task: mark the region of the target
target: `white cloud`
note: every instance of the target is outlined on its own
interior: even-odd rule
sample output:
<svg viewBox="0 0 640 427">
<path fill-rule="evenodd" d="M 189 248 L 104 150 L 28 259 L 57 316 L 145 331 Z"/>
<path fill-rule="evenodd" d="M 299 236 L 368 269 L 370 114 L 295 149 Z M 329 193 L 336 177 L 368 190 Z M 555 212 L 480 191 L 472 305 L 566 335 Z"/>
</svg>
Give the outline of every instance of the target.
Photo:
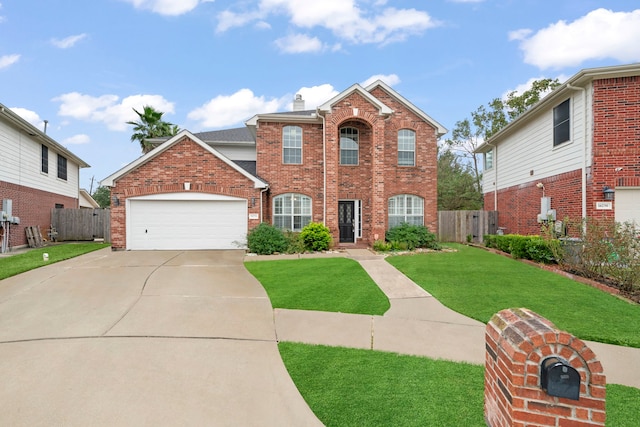
<svg viewBox="0 0 640 427">
<path fill-rule="evenodd" d="M 538 31 L 530 36 L 521 30 L 511 33 L 510 37 L 515 36 L 512 40 L 520 40 L 520 48 L 524 53 L 524 61 L 542 69 L 575 66 L 587 60 L 608 58 L 623 62 L 640 61 L 640 9 L 629 12 L 615 12 L 601 8 L 590 12 L 586 15 L 572 22 L 560 21 Z"/>
<path fill-rule="evenodd" d="M 51 39 L 51 43 L 56 47 L 63 49 L 66 49 L 74 46 L 78 42 L 83 39 L 88 35 L 85 33 L 81 33 L 83 34 L 74 35 L 61 39 L 54 39 L 56 38 Z"/>
<path fill-rule="evenodd" d="M 311 2 L 307 0 L 260 0 L 258 10 L 253 9 L 245 12 L 233 12 L 228 10 L 219 14 L 217 31 L 222 32 L 232 28 L 245 25 L 256 20 L 264 21 L 272 15 L 285 15 L 293 26 L 305 29 L 319 28 L 329 30 L 337 38 L 355 44 L 384 44 L 405 40 L 409 35 L 420 34 L 426 30 L 440 25 L 440 23 L 430 17 L 428 13 L 414 9 L 383 8 L 387 1 L 364 2 L 368 9 L 360 8 L 357 0 L 325 0 L 321 2 Z M 279 43 L 284 49 L 291 44 Z M 317 44 L 326 45 L 318 40 Z M 311 40 L 316 37 L 308 36 Z"/>
<path fill-rule="evenodd" d="M 122 0 L 133 5 L 137 9 L 149 10 L 162 15 L 173 16 L 181 15 L 189 12 L 196 8 L 201 3 L 210 2 L 206 0 Z"/>
<path fill-rule="evenodd" d="M 302 97 L 305 102 L 305 109 L 310 110 L 314 109 L 321 105 L 335 96 L 339 93 L 332 85 L 328 84 L 319 85 L 310 87 L 302 87 L 295 93 L 302 95 Z M 292 103 L 289 103 L 287 108 L 292 111 Z"/>
<path fill-rule="evenodd" d="M 97 97 L 76 92 L 71 92 L 52 99 L 61 103 L 58 114 L 64 117 L 70 117 L 78 120 L 103 123 L 111 130 L 124 131 L 131 127 L 125 123 L 129 121 L 135 121 L 139 119 L 133 109 L 141 111 L 145 105 L 149 105 L 166 114 L 174 114 L 174 104 L 166 100 L 160 95 L 135 95 L 124 98 L 120 101 L 117 95 L 105 95 Z"/>
<path fill-rule="evenodd" d="M 21 55 L 17 54 L 14 54 L 10 55 L 6 55 L 0 56 L 0 69 L 8 68 L 10 66 L 18 62 L 21 56 Z"/>
<path fill-rule="evenodd" d="M 78 134 L 63 140 L 63 144 L 66 145 L 77 145 L 86 144 L 90 143 L 90 138 L 88 135 L 84 134 Z"/>
<path fill-rule="evenodd" d="M 196 121 L 200 128 L 220 128 L 238 124 L 246 120 L 257 113 L 274 112 L 278 111 L 283 104 L 281 100 L 275 99 L 267 100 L 262 96 L 258 97 L 249 89 L 244 88 L 239 90 L 231 95 L 220 95 L 188 113 L 188 119 Z"/>
<path fill-rule="evenodd" d="M 274 42 L 283 53 L 299 53 L 318 52 L 324 49 L 322 42 L 316 37 L 312 37 L 302 34 L 293 34 L 286 37 L 278 39 Z"/>
<path fill-rule="evenodd" d="M 371 84 L 378 80 L 380 80 L 390 86 L 393 86 L 400 83 L 400 78 L 396 74 L 392 74 L 386 75 L 378 74 L 372 76 L 365 80 L 362 84 L 363 87 L 366 87 Z"/>
<path fill-rule="evenodd" d="M 28 122 L 37 128 L 43 130 L 44 122 L 39 116 L 36 112 L 26 109 L 18 107 L 10 108 L 10 110 L 15 113 Z"/>
</svg>

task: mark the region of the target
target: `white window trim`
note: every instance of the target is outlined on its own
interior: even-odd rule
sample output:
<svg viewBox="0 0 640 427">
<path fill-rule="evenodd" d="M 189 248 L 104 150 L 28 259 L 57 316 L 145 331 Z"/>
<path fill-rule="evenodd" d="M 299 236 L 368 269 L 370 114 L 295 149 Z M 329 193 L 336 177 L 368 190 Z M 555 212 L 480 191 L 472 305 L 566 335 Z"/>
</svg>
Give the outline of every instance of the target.
<svg viewBox="0 0 640 427">
<path fill-rule="evenodd" d="M 340 133 L 339 140 L 340 138 L 339 147 L 339 164 L 342 166 L 359 166 L 360 138 L 360 133 L 358 129 L 354 127 L 350 126 L 346 126 L 339 129 L 339 135 Z M 343 151 L 356 151 L 356 163 L 342 163 L 342 150 L 343 152 L 342 143 L 342 129 L 353 129 L 355 132 L 355 143 L 357 147 L 356 149 L 346 149 Z"/>
<path fill-rule="evenodd" d="M 279 228 L 276 224 L 276 218 L 281 217 L 285 218 L 289 216 L 292 227 L 290 228 L 282 228 L 297 232 L 302 230 L 307 224 L 313 221 L 313 201 L 311 197 L 298 193 L 285 193 L 274 197 L 273 200 L 273 205 L 272 212 L 273 216 L 272 221 L 273 225 Z M 277 214 L 276 211 L 276 199 L 289 199 L 291 210 L 291 214 L 283 214 L 285 213 Z M 308 199 L 309 201 L 308 212 L 305 212 L 305 206 L 301 202 L 301 207 L 300 214 L 296 215 L 293 200 L 295 196 Z M 299 217 L 303 218 L 308 217 L 309 221 L 302 224 L 299 229 L 295 228 L 295 217 Z"/>
<path fill-rule="evenodd" d="M 282 138 L 282 164 L 288 164 L 299 165 L 303 163 L 303 134 L 301 126 L 288 125 L 283 127 Z M 289 147 L 285 145 L 285 128 L 294 128 L 299 129 L 300 133 L 300 147 Z M 285 154 L 285 149 L 294 150 L 300 150 L 300 162 L 292 162 L 286 161 Z"/>
<path fill-rule="evenodd" d="M 415 224 L 416 225 L 424 225 L 424 199 L 418 196 L 409 194 L 399 194 L 389 198 L 387 202 L 387 224 L 388 228 L 391 228 L 391 218 L 403 218 L 398 224 L 393 225 L 394 227 L 402 223 L 406 222 L 410 224 L 414 224 L 415 223 L 407 221 L 407 217 L 416 217 L 421 216 L 422 220 L 420 224 Z M 397 200 L 399 198 L 403 198 L 403 204 L 402 208 L 403 212 L 400 214 L 395 213 L 393 215 L 389 206 L 390 201 L 393 199 Z M 420 200 L 420 215 L 414 214 L 407 214 L 407 204 L 406 202 L 408 198 L 412 199 L 412 208 L 415 209 L 416 208 L 413 200 Z"/>
<path fill-rule="evenodd" d="M 405 167 L 416 167 L 416 132 L 411 129 L 400 129 L 397 134 L 397 138 L 398 160 L 398 166 Z M 412 132 L 413 138 L 413 150 L 400 150 L 400 133 L 404 131 Z M 400 154 L 401 152 L 405 153 L 409 152 L 413 154 L 413 160 L 411 164 L 400 164 Z"/>
</svg>

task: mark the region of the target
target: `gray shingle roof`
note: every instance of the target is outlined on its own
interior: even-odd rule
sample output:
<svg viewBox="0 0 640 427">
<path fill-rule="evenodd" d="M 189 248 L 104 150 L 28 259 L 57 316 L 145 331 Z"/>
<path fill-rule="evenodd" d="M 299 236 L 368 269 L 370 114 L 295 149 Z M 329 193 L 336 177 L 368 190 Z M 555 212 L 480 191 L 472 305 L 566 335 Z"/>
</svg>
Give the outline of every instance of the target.
<svg viewBox="0 0 640 427">
<path fill-rule="evenodd" d="M 240 128 L 227 129 L 203 132 L 193 134 L 203 141 L 208 143 L 213 142 L 256 142 L 247 127 L 242 127 Z"/>
</svg>

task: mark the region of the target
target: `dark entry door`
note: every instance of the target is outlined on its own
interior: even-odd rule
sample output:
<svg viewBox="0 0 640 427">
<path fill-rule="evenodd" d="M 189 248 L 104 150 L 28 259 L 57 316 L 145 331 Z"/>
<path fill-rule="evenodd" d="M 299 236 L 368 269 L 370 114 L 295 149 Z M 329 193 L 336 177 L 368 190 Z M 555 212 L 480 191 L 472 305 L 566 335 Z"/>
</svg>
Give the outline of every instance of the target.
<svg viewBox="0 0 640 427">
<path fill-rule="evenodd" d="M 339 201 L 339 207 L 338 211 L 339 217 L 339 239 L 341 243 L 351 243 L 355 242 L 355 225 L 354 221 L 355 215 L 355 201 Z"/>
</svg>

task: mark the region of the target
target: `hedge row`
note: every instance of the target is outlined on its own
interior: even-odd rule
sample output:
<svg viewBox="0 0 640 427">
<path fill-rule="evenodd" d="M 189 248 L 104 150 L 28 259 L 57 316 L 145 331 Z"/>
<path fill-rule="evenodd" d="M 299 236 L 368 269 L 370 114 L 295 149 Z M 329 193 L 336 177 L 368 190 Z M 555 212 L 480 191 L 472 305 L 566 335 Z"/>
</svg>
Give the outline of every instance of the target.
<svg viewBox="0 0 640 427">
<path fill-rule="evenodd" d="M 542 263 L 557 263 L 556 255 L 559 253 L 558 249 L 560 242 L 557 240 L 550 240 L 544 239 L 539 236 L 527 236 L 512 234 L 506 235 L 485 235 L 484 240 L 486 247 L 493 248 L 511 254 L 513 258 L 520 259 L 526 259 Z"/>
</svg>

